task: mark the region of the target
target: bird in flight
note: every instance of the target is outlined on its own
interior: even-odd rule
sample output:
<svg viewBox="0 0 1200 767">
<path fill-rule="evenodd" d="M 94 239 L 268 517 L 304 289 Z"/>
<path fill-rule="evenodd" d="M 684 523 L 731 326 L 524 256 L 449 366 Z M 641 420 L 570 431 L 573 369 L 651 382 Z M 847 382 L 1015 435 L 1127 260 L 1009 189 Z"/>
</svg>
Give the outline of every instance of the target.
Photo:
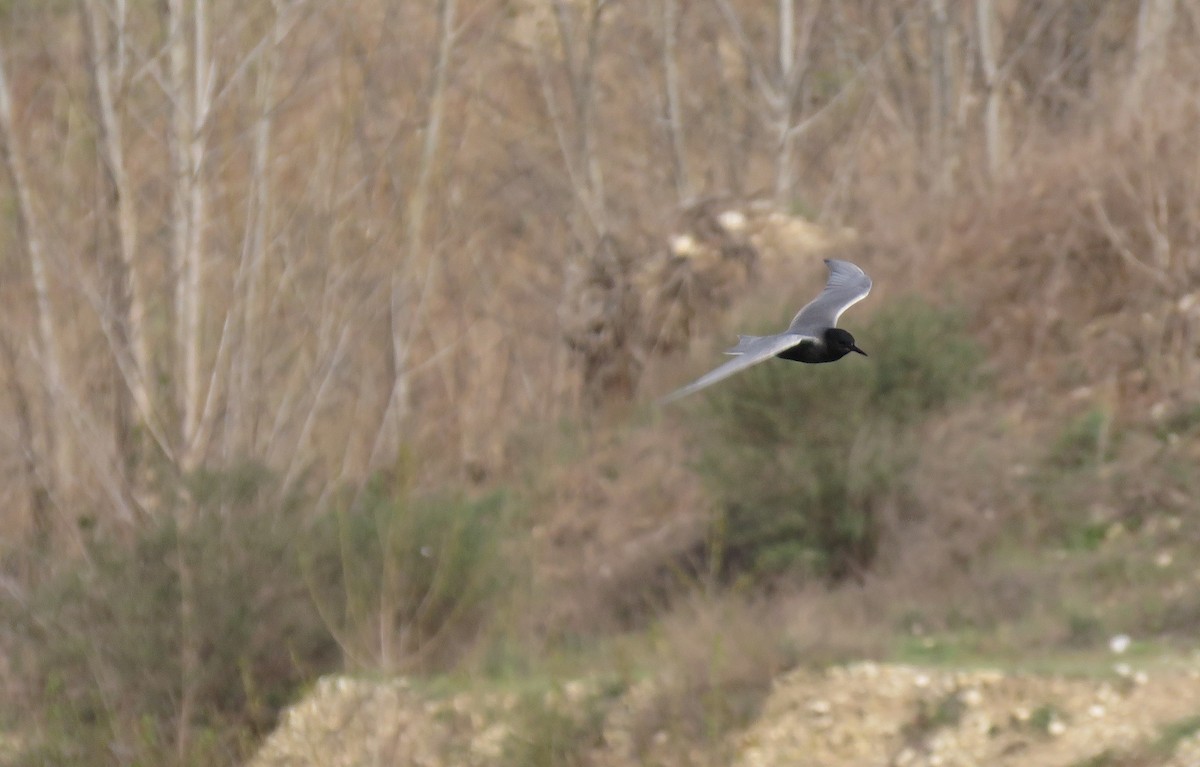
<svg viewBox="0 0 1200 767">
<path fill-rule="evenodd" d="M 812 364 L 836 361 L 852 351 L 867 356 L 858 346 L 850 333 L 835 326 L 845 310 L 867 296 L 872 286 L 872 281 L 861 268 L 847 261 L 826 259 L 829 277 L 824 290 L 796 314 L 787 330 L 778 334 L 766 336 L 739 335 L 739 342 L 725 353 L 736 357 L 662 399 L 658 404 L 666 404 L 707 387 L 754 365 L 773 357 Z"/>
</svg>

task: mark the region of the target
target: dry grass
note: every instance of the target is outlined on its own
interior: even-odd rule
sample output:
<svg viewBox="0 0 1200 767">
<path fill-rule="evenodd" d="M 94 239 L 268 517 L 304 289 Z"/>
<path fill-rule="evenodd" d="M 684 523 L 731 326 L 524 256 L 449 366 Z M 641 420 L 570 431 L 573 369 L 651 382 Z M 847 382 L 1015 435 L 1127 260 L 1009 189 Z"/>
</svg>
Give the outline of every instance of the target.
<svg viewBox="0 0 1200 767">
<path fill-rule="evenodd" d="M 1078 388 L 1114 388 L 1112 405 L 1144 408 L 1164 397 L 1173 400 L 1196 385 L 1194 354 L 1197 336 L 1196 280 L 1200 270 L 1200 231 L 1191 212 L 1200 202 L 1195 146 L 1186 136 L 1197 116 L 1190 101 L 1164 101 L 1121 126 L 1103 123 L 1034 138 L 1014 161 L 1009 180 L 960 204 L 938 249 L 937 272 L 952 294 L 976 307 L 980 330 L 994 352 L 993 358 L 1011 385 L 1055 397 Z"/>
<path fill-rule="evenodd" d="M 725 735 L 753 719 L 770 689 L 772 678 L 796 663 L 784 631 L 779 605 L 734 594 L 711 596 L 696 594 L 676 605 L 652 629 L 653 645 L 643 663 L 650 674 L 627 696 L 627 710 L 617 726 L 629 730 L 630 757 L 644 761 L 684 766 L 724 763 Z"/>
<path fill-rule="evenodd" d="M 691 458 L 683 430 L 666 430 L 654 422 L 617 429 L 587 427 L 561 432 L 538 431 L 544 441 L 536 450 L 531 465 L 536 468 L 525 494 L 530 505 L 538 621 L 553 634 L 583 635 L 642 623 L 675 594 L 692 586 L 705 563 L 687 559 L 701 547 L 707 533 L 709 502 L 689 468 Z"/>
</svg>

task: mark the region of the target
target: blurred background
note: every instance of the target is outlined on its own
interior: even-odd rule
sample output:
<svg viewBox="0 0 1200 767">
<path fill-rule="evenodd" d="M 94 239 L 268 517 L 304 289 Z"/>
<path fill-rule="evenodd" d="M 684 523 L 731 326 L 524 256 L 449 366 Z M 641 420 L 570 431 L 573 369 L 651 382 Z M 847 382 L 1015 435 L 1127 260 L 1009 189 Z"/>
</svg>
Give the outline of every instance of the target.
<svg viewBox="0 0 1200 767">
<path fill-rule="evenodd" d="M 251 756 L 285 707 L 331 671 L 405 676 L 456 689 L 604 674 L 608 701 L 648 679 L 655 726 L 631 739 L 638 762 L 681 741 L 705 746 L 668 764 L 723 763 L 723 737 L 754 718 L 779 672 L 850 659 L 1014 662 L 1091 656 L 1125 633 L 1156 654 L 1190 652 L 1200 621 L 1200 474 L 1200 5 L 1192 0 L 777 0 L 262 0 L 0 2 L 0 699 L 0 757 L 12 764 L 233 764 Z M 649 403 L 714 365 L 739 332 L 776 331 L 824 284 L 823 257 L 850 258 L 875 278 L 875 291 L 841 320 L 870 355 L 828 366 L 768 364 L 665 410 Z M 496 759 L 509 764 L 592 764 L 552 743 L 563 724 L 539 708 Z"/>
</svg>

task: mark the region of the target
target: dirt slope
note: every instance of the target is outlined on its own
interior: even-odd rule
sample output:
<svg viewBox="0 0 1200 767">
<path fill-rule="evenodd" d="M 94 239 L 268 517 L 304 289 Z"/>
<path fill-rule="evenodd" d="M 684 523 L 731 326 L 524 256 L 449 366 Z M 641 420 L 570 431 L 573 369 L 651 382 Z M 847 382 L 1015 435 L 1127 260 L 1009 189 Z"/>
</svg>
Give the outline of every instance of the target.
<svg viewBox="0 0 1200 767">
<path fill-rule="evenodd" d="M 780 680 L 760 719 L 738 737 L 739 767 L 791 764 L 834 765 L 992 765 L 1067 766 L 1109 754 L 1113 760 L 1125 752 L 1146 750 L 1174 726 L 1200 710 L 1200 676 L 1195 669 L 1147 674 L 1131 671 L 1105 680 L 1006 674 L 994 671 L 937 671 L 913 667 L 865 663 L 832 669 L 820 675 L 800 671 Z M 1200 763 L 1200 754 L 1194 742 L 1185 738 L 1176 743 L 1161 743 L 1155 765 L 1192 765 Z"/>
<path fill-rule="evenodd" d="M 730 764 L 740 767 L 801 764 L 822 767 L 873 765 L 964 767 L 971 765 L 1058 767 L 1085 764 L 1190 767 L 1200 764 L 1200 719 L 1200 665 L 1193 663 L 1143 672 L 1125 665 L 1099 679 L 1004 673 L 992 670 L 949 670 L 861 662 L 822 671 L 798 670 L 779 678 L 758 719 L 728 738 Z M 492 765 L 513 763 L 509 746 L 518 697 L 512 694 L 460 695 L 434 698 L 419 693 L 402 680 L 377 682 L 327 677 L 289 713 L 252 762 L 253 767 L 299 767 L 303 765 Z M 647 764 L 712 764 L 712 758 L 660 732 L 638 751 L 628 730 L 636 728 L 638 687 L 603 704 L 604 725 L 596 730 L 596 746 L 581 750 L 578 763 L 612 766 Z M 550 694 L 569 718 L 598 700 L 590 683 L 573 682 Z"/>
</svg>

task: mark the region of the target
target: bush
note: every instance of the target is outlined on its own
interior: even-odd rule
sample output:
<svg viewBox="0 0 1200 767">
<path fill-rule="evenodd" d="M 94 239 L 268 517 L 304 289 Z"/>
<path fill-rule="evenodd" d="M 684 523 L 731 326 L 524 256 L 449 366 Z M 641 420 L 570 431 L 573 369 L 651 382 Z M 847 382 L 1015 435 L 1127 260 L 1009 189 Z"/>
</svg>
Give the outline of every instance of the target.
<svg viewBox="0 0 1200 767">
<path fill-rule="evenodd" d="M 413 637 L 411 644 L 396 640 L 397 651 L 445 646 L 437 657 L 444 662 L 486 622 L 489 598 L 502 586 L 500 500 L 400 502 L 372 488 L 357 505 L 306 520 L 299 498 L 281 502 L 271 473 L 251 466 L 227 471 L 199 473 L 187 483 L 197 505 L 187 524 L 168 514 L 148 520 L 128 541 L 94 529 L 86 543 L 86 554 L 34 589 L 25 603 L 0 602 L 15 671 L 23 682 L 27 720 L 21 730 L 39 732 L 42 740 L 20 755 L 20 764 L 180 763 L 178 741 L 186 648 L 194 649 L 197 668 L 187 682 L 194 691 L 184 764 L 238 763 L 309 680 L 341 667 L 346 650 L 361 664 L 381 656 L 358 639 L 370 635 L 377 644 L 391 635 Z M 182 563 L 190 579 L 191 630 L 184 630 L 184 581 Z"/>
<path fill-rule="evenodd" d="M 239 469 L 233 472 L 196 475 L 190 483 L 199 503 L 185 525 L 183 515 L 163 514 L 149 519 L 127 539 L 98 528 L 88 532 L 85 557 L 68 564 L 32 592 L 30 601 L 6 617 L 14 626 L 22 668 L 45 739 L 44 763 L 107 764 L 116 754 L 118 762 L 175 763 L 184 672 L 183 647 L 195 648 L 196 668 L 186 683 L 194 689 L 189 763 L 229 762 L 256 735 L 273 726 L 276 714 L 307 677 L 336 666 L 338 650 L 311 603 L 292 552 L 298 509 L 295 503 L 267 504 L 269 473 L 255 469 Z M 183 627 L 183 565 L 190 577 L 192 628 Z"/>
<path fill-rule="evenodd" d="M 507 528 L 502 495 L 496 495 L 474 502 L 448 497 L 413 500 L 392 498 L 378 483 L 370 487 L 354 508 L 326 516 L 314 526 L 304 565 L 316 598 L 355 664 L 371 667 L 445 668 L 482 630 L 502 594 L 512 585 L 513 565 L 505 545 Z"/>
<path fill-rule="evenodd" d="M 848 359 L 836 364 L 803 366 L 768 361 L 708 391 L 700 469 L 720 504 L 712 543 L 718 566 L 725 575 L 748 574 L 755 578 L 797 568 L 813 574 L 840 578 L 864 571 L 874 558 L 881 531 L 881 515 L 886 505 L 908 502 L 907 474 L 916 454 L 921 420 L 970 388 L 978 379 L 980 351 L 966 336 L 959 315 L 910 300 L 883 309 L 856 335 L 872 357 Z"/>
</svg>

